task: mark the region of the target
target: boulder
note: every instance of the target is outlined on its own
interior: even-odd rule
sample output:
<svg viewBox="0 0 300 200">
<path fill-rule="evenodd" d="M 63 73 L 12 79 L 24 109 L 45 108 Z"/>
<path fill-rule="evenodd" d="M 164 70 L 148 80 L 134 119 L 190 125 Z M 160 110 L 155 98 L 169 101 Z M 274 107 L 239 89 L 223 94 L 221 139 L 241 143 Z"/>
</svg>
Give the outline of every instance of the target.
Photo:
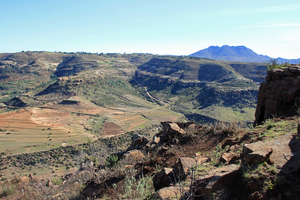
<svg viewBox="0 0 300 200">
<path fill-rule="evenodd" d="M 134 169 L 134 165 L 126 165 L 125 164 L 124 169 Z"/>
<path fill-rule="evenodd" d="M 173 138 L 178 137 L 183 134 L 186 134 L 186 131 L 183 129 L 179 127 L 177 123 L 169 122 L 161 122 L 163 129 L 162 133 L 160 137 L 161 142 L 171 142 Z"/>
<path fill-rule="evenodd" d="M 123 160 L 127 163 L 131 163 L 143 161 L 145 158 L 144 154 L 139 150 L 130 150 L 132 151 L 128 151 L 125 153 L 124 154 L 121 158 L 121 160 Z"/>
<path fill-rule="evenodd" d="M 265 162 L 263 161 L 268 161 L 273 151 L 269 146 L 266 146 L 264 142 L 258 141 L 260 142 L 257 142 L 249 144 L 245 144 L 243 148 L 243 152 L 245 157 L 245 162 L 247 165 L 247 163 L 251 164 Z"/>
<path fill-rule="evenodd" d="M 169 186 L 171 187 L 166 187 L 161 189 L 158 191 L 157 191 L 156 195 L 158 199 L 162 200 L 175 199 L 179 199 L 184 196 L 184 194 L 190 189 L 186 187 L 173 186 Z"/>
<path fill-rule="evenodd" d="M 142 170 L 143 174 L 147 174 L 152 171 L 153 171 L 153 168 L 152 168 L 148 166 L 144 166 Z"/>
<path fill-rule="evenodd" d="M 204 155 L 197 153 L 195 153 L 195 164 L 198 165 L 208 161 L 208 158 Z"/>
<path fill-rule="evenodd" d="M 154 136 L 152 142 L 152 143 L 159 144 L 160 140 L 160 137 Z"/>
<path fill-rule="evenodd" d="M 20 181 L 21 183 L 27 185 L 29 183 L 30 179 L 31 178 L 25 176 L 21 178 Z"/>
<path fill-rule="evenodd" d="M 178 161 L 175 164 L 173 168 L 173 170 L 176 180 L 181 181 L 186 178 L 186 176 L 190 173 L 190 169 L 196 162 L 197 161 L 193 158 L 185 157 L 180 157 Z"/>
<path fill-rule="evenodd" d="M 248 164 L 263 163 L 261 162 L 269 161 L 270 155 L 271 155 L 273 151 L 272 148 L 262 148 L 260 149 L 248 154 L 247 155 L 245 159 L 245 163 Z"/>
<path fill-rule="evenodd" d="M 128 148 L 127 151 L 133 150 L 135 149 L 139 149 L 137 150 L 144 148 L 149 142 L 149 141 L 145 136 L 137 134 L 134 134 L 131 139 L 132 139 L 132 143 L 131 144 Z"/>
<path fill-rule="evenodd" d="M 232 165 L 228 165 L 210 171 L 207 175 L 199 177 L 195 182 L 194 186 L 196 190 L 196 193 L 203 195 L 204 195 L 204 199 L 210 199 L 212 193 L 223 189 L 231 183 L 237 175 L 239 170 L 239 165 L 231 164 Z"/>
<path fill-rule="evenodd" d="M 281 170 L 281 173 L 287 174 L 300 169 L 300 162 L 298 162 L 300 159 L 300 141 L 294 136 L 290 134 L 287 134 L 265 142 L 261 142 L 261 141 L 249 144 L 244 145 L 243 151 L 246 161 L 253 162 L 253 156 L 256 159 L 260 159 L 262 155 L 264 157 L 269 157 L 270 162 L 274 163 L 277 168 Z M 270 153 L 270 149 L 272 149 L 271 155 Z"/>
<path fill-rule="evenodd" d="M 163 170 L 155 174 L 155 176 L 153 178 L 153 185 L 156 190 L 158 190 L 164 187 L 166 187 L 170 185 L 172 181 L 173 177 L 171 176 L 173 176 L 172 171 L 174 169 L 170 168 L 164 168 Z"/>
<path fill-rule="evenodd" d="M 228 164 L 239 159 L 240 157 L 237 153 L 229 152 L 230 153 L 225 153 L 221 156 L 220 161 L 223 162 L 227 163 Z"/>
<path fill-rule="evenodd" d="M 297 111 L 300 105 L 298 105 L 296 100 L 299 96 L 300 90 L 300 65 L 296 66 L 290 67 L 283 69 L 277 69 L 269 71 L 267 73 L 266 81 L 261 84 L 259 90 L 258 95 L 257 106 L 255 114 L 255 118 L 254 125 L 258 124 L 262 124 L 263 121 L 274 116 L 280 117 L 281 116 L 292 116 L 297 115 Z"/>
<path fill-rule="evenodd" d="M 52 180 L 48 180 L 46 184 L 47 187 L 52 187 L 53 185 L 51 181 Z"/>
</svg>

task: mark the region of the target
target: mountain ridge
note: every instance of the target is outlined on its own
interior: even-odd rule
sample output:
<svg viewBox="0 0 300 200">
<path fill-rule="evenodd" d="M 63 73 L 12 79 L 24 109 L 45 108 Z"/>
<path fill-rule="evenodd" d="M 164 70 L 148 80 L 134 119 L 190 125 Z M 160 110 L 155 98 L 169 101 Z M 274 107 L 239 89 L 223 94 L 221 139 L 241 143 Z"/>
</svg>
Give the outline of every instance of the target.
<svg viewBox="0 0 300 200">
<path fill-rule="evenodd" d="M 247 47 L 242 45 L 240 46 L 234 46 L 224 45 L 220 47 L 218 46 L 209 46 L 208 48 L 200 50 L 196 52 L 189 55 L 189 56 L 196 57 L 212 59 L 217 60 L 228 61 L 249 62 L 258 62 L 263 63 L 268 62 L 272 59 L 275 59 L 265 55 L 258 54 L 251 49 Z M 295 64 L 300 63 L 300 58 L 298 59 L 287 59 L 279 57 L 275 58 L 279 63 L 283 63 L 287 62 L 291 64 Z"/>
</svg>

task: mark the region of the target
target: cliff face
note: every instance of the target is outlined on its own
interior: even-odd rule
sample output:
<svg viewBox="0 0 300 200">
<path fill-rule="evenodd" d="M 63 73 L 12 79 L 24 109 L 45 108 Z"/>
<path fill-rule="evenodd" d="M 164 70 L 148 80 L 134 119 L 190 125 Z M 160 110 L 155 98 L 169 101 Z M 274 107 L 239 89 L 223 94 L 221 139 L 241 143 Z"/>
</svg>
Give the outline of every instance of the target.
<svg viewBox="0 0 300 200">
<path fill-rule="evenodd" d="M 257 106 L 255 114 L 255 120 L 254 124 L 261 124 L 265 120 L 272 117 L 287 116 L 292 116 L 296 115 L 298 110 L 300 106 L 300 65 L 293 65 L 285 69 L 275 69 L 267 72 L 266 81 L 262 83 L 259 89 L 258 97 Z"/>
<path fill-rule="evenodd" d="M 97 61 L 89 60 L 79 56 L 71 56 L 73 57 L 68 57 L 63 60 L 57 67 L 56 72 L 55 70 L 55 75 L 59 77 L 68 76 L 72 76 L 77 74 L 82 71 L 86 70 L 86 69 L 94 67 L 98 67 Z"/>
</svg>

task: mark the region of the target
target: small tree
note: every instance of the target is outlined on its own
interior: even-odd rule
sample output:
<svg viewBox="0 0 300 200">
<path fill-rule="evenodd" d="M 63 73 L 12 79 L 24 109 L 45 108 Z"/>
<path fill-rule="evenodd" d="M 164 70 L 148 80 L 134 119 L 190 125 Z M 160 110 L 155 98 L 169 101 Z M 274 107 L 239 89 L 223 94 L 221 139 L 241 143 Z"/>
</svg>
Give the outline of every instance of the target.
<svg viewBox="0 0 300 200">
<path fill-rule="evenodd" d="M 267 68 L 269 71 L 275 69 L 277 69 L 286 68 L 290 66 L 291 65 L 287 62 L 280 64 L 279 63 L 277 59 L 270 59 L 269 63 L 267 67 Z"/>
</svg>

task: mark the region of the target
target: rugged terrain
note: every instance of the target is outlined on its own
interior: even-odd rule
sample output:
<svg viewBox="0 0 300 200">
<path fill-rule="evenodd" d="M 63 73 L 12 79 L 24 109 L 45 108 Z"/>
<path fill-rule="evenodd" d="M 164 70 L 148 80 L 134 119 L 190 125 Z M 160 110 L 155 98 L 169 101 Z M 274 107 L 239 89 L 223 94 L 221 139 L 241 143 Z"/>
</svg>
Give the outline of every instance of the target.
<svg viewBox="0 0 300 200">
<path fill-rule="evenodd" d="M 143 128 L 166 120 L 175 121 L 188 119 L 198 122 L 227 121 L 237 120 L 241 122 L 250 123 L 254 120 L 253 116 L 258 88 L 266 69 L 266 65 L 251 63 L 224 62 L 186 57 L 162 56 L 147 54 L 101 54 L 77 53 L 26 52 L 0 55 L 1 89 L 0 105 L 1 119 L 0 128 L 4 130 L 1 139 L 1 151 L 11 155 L 18 153 L 52 148 L 65 144 L 71 144 L 82 143 L 89 138 L 95 139 L 102 135 L 114 135 Z M 16 142 L 14 138 L 20 134 L 29 140 L 33 137 L 39 137 L 32 142 Z M 14 123 L 11 119 L 19 119 L 23 123 Z M 27 125 L 20 128 L 21 124 Z"/>
<path fill-rule="evenodd" d="M 162 56 L 147 54 L 101 54 L 79 53 L 29 52 L 21 52 L 12 54 L 0 54 L 1 89 L 0 104 L 0 150 L 5 166 L 1 168 L 1 178 L 5 179 L 21 174 L 31 174 L 51 176 L 66 172 L 66 170 L 76 170 L 79 166 L 77 156 L 79 151 L 72 150 L 74 156 L 59 159 L 50 151 L 63 148 L 74 148 L 78 145 L 90 144 L 94 141 L 101 141 L 105 138 L 123 134 L 128 139 L 132 131 L 145 132 L 150 136 L 156 134 L 161 121 L 181 121 L 194 120 L 198 123 L 222 121 L 229 122 L 234 120 L 245 123 L 251 123 L 254 119 L 254 113 L 258 88 L 266 66 L 262 64 L 231 62 L 225 62 L 187 57 L 169 56 Z M 50 153 L 43 155 L 56 164 L 51 167 L 39 158 L 42 150 Z M 15 158 L 19 158 L 10 165 L 4 158 Z M 99 160 L 103 157 L 90 153 L 87 154 Z M 103 148 L 111 149 L 113 145 L 105 144 Z M 24 157 L 33 158 L 34 161 L 24 161 Z M 61 154 L 67 154 L 64 149 Z"/>
<path fill-rule="evenodd" d="M 298 118 L 294 118 L 276 119 L 269 120 L 263 125 L 240 130 L 236 124 L 196 125 L 192 123 L 178 123 L 166 122 L 162 123 L 162 130 L 152 137 L 135 133 L 128 135 L 122 135 L 96 141 L 83 145 L 63 147 L 49 151 L 1 158 L 2 171 L 14 167 L 30 168 L 47 166 L 52 172 L 52 176 L 48 175 L 17 174 L 11 179 L 2 178 L 0 194 L 3 199 L 112 199 L 249 199 L 299 199 L 299 153 L 300 147 L 297 132 Z M 53 173 L 62 165 L 68 166 L 67 171 L 60 173 Z"/>
<path fill-rule="evenodd" d="M 244 110 L 255 106 L 258 85 L 253 74 L 261 65 L 225 62 L 181 57 L 163 57 L 151 55 L 120 55 L 116 54 L 100 55 L 80 54 L 71 59 L 74 55 L 60 54 L 61 61 L 46 80 L 46 85 L 42 85 L 36 90 L 32 88 L 22 95 L 12 95 L 22 91 L 15 87 L 15 93 L 6 93 L 2 104 L 0 139 L 5 148 L 1 154 L 0 163 L 1 186 L 0 197 L 6 199 L 154 199 L 295 199 L 299 198 L 299 152 L 298 117 L 294 116 L 287 118 L 279 112 L 276 119 L 271 119 L 266 114 L 257 127 L 242 128 L 238 121 L 229 123 L 215 120 L 214 124 L 196 124 L 192 122 L 171 122 L 183 120 L 190 115 L 201 115 L 196 108 L 202 111 L 206 108 L 229 107 L 234 111 Z M 299 67 L 294 66 L 287 69 L 270 71 L 265 83 L 273 86 L 265 91 L 261 88 L 259 93 L 273 91 L 276 86 L 276 82 L 297 79 Z M 258 102 L 267 102 L 274 97 L 270 95 L 259 95 Z M 212 116 L 212 108 L 205 117 Z M 259 103 L 256 112 L 262 112 Z M 99 56 L 102 61 L 92 62 Z M 74 59 L 82 63 L 75 66 Z M 296 71 L 294 75 L 284 73 L 292 71 Z M 298 84 L 291 87 L 298 91 Z M 248 71 L 240 65 L 249 67 Z M 296 106 L 297 100 L 291 100 Z M 28 79 L 38 78 L 33 75 Z M 291 99 L 296 97 L 291 92 Z M 215 74 L 216 70 L 222 75 Z M 286 84 L 287 89 L 292 86 Z"/>
</svg>

